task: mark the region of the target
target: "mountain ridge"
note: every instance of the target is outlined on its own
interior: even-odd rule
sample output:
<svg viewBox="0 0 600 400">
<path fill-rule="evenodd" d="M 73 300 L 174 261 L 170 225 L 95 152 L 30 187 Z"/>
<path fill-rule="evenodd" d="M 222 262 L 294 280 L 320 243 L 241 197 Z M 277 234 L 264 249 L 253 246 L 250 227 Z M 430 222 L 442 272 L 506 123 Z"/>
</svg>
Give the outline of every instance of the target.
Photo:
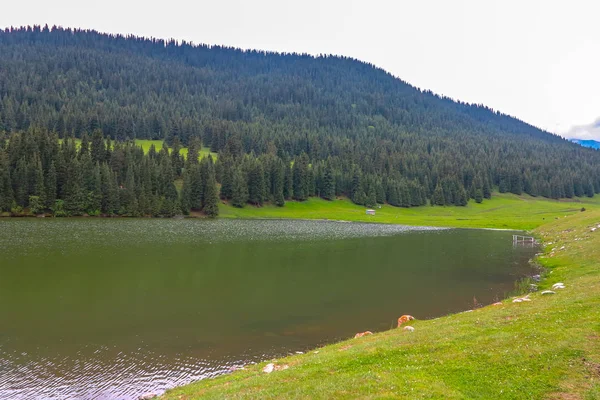
<svg viewBox="0 0 600 400">
<path fill-rule="evenodd" d="M 358 71 L 372 70 L 379 74 L 378 88 L 387 93 L 392 90 L 408 91 L 410 96 L 425 97 L 437 101 L 438 105 L 458 107 L 462 114 L 476 122 L 485 123 L 494 122 L 498 124 L 507 124 L 515 122 L 522 125 L 520 130 L 538 133 L 545 133 L 559 139 L 557 135 L 543 130 L 514 117 L 489 108 L 481 104 L 472 104 L 434 93 L 430 90 L 418 88 L 385 70 L 370 63 L 343 56 L 314 56 L 304 53 L 290 53 L 255 50 L 244 50 L 226 46 L 200 44 L 195 45 L 182 41 L 147 38 L 131 35 L 109 34 L 101 33 L 95 30 L 33 26 L 0 30 L 0 41 L 5 41 L 8 37 L 20 36 L 16 42 L 21 43 L 48 45 L 54 43 L 63 46 L 83 45 L 96 51 L 106 51 L 110 53 L 125 51 L 118 46 L 126 41 L 129 45 L 126 51 L 136 50 L 137 54 L 157 60 L 179 61 L 183 64 L 200 68 L 225 57 L 235 58 L 224 66 L 229 70 L 233 67 L 237 74 L 244 71 L 244 58 L 250 58 L 258 67 L 254 68 L 254 73 L 274 73 L 277 69 L 268 61 L 268 57 L 291 57 L 294 63 L 307 63 L 331 60 L 335 63 L 347 64 L 345 66 Z M 76 42 L 74 38 L 83 35 L 83 40 Z M 382 83 L 391 85 L 387 88 L 381 88 Z M 216 53 L 211 57 L 205 56 L 209 53 Z M 376 83 L 372 79 L 369 83 Z"/>
<path fill-rule="evenodd" d="M 39 196 L 40 188 L 31 182 L 25 187 L 10 177 L 39 176 L 29 182 L 53 178 L 52 164 L 73 168 L 85 160 L 85 175 L 103 175 L 114 192 L 101 194 L 97 186 L 88 179 L 85 187 L 78 176 L 63 178 L 79 180 L 65 186 L 62 177 L 50 185 L 73 213 L 140 215 L 167 215 L 204 209 L 204 190 L 211 188 L 211 214 L 215 214 L 214 195 L 239 207 L 269 203 L 284 205 L 286 200 L 319 197 L 330 200 L 343 195 L 357 204 L 373 207 L 380 203 L 406 207 L 426 205 L 466 205 L 470 199 L 480 202 L 490 197 L 493 190 L 553 198 L 591 197 L 600 192 L 600 154 L 482 105 L 470 105 L 414 87 L 378 67 L 346 57 L 275 53 L 99 33 L 95 31 L 34 26 L 0 30 L 0 140 L 0 154 L 0 172 L 6 169 L 4 209 L 9 210 L 15 197 L 20 208 L 29 206 L 28 196 Z M 196 150 L 207 146 L 219 155 L 216 162 L 202 161 L 200 168 L 179 154 L 182 145 Z M 172 156 L 166 148 L 144 153 L 125 143 L 133 139 L 160 139 L 176 150 Z M 81 191 L 105 197 L 135 185 L 135 193 L 97 209 L 98 201 L 86 201 Z M 105 138 L 120 143 L 88 159 L 89 145 L 78 149 L 72 140 L 57 141 L 74 137 L 102 148 Z M 171 180 L 183 181 L 181 195 L 173 188 Z"/>
</svg>

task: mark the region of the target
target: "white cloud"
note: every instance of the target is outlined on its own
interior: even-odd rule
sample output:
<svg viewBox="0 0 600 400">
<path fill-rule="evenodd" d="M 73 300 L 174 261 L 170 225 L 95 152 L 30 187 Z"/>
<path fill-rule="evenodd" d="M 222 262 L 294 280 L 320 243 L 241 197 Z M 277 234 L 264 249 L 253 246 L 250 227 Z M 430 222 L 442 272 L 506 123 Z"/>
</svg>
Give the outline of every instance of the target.
<svg viewBox="0 0 600 400">
<path fill-rule="evenodd" d="M 600 141 L 600 117 L 595 122 L 585 125 L 574 126 L 568 131 L 564 135 L 566 138 L 573 139 L 595 140 Z"/>
</svg>

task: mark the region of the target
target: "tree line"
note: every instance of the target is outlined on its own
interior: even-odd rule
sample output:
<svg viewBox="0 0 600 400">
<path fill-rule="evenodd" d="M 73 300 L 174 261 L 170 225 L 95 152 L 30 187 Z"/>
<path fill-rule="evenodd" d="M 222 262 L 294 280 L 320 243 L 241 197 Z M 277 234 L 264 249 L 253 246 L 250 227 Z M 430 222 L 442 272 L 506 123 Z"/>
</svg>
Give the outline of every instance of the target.
<svg viewBox="0 0 600 400">
<path fill-rule="evenodd" d="M 212 217 L 218 215 L 218 198 L 214 162 L 210 156 L 199 161 L 198 154 L 200 147 L 189 146 L 187 161 L 182 157 L 177 146 L 170 151 L 165 145 L 161 149 L 151 148 L 147 154 L 132 142 L 126 142 L 106 140 L 98 129 L 89 140 L 85 134 L 79 145 L 70 137 L 60 141 L 57 135 L 39 130 L 32 130 L 26 133 L 13 133 L 8 138 L 0 141 L 0 185 L 0 211 L 7 211 L 17 215 L 50 213 L 55 216 L 101 215 L 142 216 L 159 216 L 168 217 L 198 211 Z M 175 185 L 184 172 L 185 177 L 181 196 Z"/>
<path fill-rule="evenodd" d="M 464 104 L 414 87 L 369 64 L 343 57 L 272 53 L 117 35 L 107 35 L 92 31 L 36 26 L 0 30 L 0 173 L 3 177 L 0 207 L 6 211 L 30 208 L 29 195 L 48 211 L 61 199 L 64 214 L 170 215 L 198 211 L 213 214 L 215 196 L 238 207 L 268 203 L 283 205 L 289 200 L 302 201 L 312 196 L 328 199 L 344 196 L 359 204 L 371 207 L 384 203 L 404 207 L 425 205 L 465 205 L 471 199 L 484 202 L 494 190 L 552 198 L 591 196 L 600 192 L 600 152 L 584 148 L 481 105 Z M 199 144 L 210 147 L 219 157 L 195 161 L 195 157 L 181 158 L 180 148 L 199 149 Z M 154 149 L 146 155 L 132 143 L 132 139 L 161 139 L 174 150 Z M 106 157 L 92 156 L 103 140 Z M 41 184 L 57 190 L 41 193 Z M 98 207 L 99 186 L 104 190 Z M 82 140 L 80 149 L 72 139 Z"/>
<path fill-rule="evenodd" d="M 200 159 L 201 140 L 197 138 L 191 140 L 184 158 L 178 138 L 170 149 L 165 142 L 159 150 L 152 145 L 147 153 L 133 142 L 112 141 L 99 130 L 77 142 L 72 138 L 60 139 L 57 134 L 38 129 L 0 135 L 0 211 L 20 215 L 50 213 L 55 216 L 106 215 L 168 217 L 199 212 L 211 217 L 218 216 L 220 200 L 237 207 L 260 206 L 268 202 L 283 207 L 288 200 L 304 201 L 313 196 L 333 201 L 340 196 L 349 197 L 354 203 L 370 207 L 385 203 L 399 207 L 458 205 L 463 207 L 471 198 L 478 203 L 491 196 L 494 183 L 486 174 L 465 175 L 460 179 L 454 176 L 444 176 L 431 181 L 426 173 L 423 179 L 410 179 L 398 173 L 381 176 L 363 171 L 358 164 L 347 164 L 344 157 L 313 160 L 304 152 L 294 159 L 282 158 L 273 153 L 257 155 L 243 152 L 238 138 L 230 139 L 215 161 L 211 155 Z M 594 182 L 552 180 L 547 187 L 549 197 L 594 196 Z M 507 173 L 497 176 L 499 189 L 519 194 L 536 184 L 518 174 Z"/>
</svg>

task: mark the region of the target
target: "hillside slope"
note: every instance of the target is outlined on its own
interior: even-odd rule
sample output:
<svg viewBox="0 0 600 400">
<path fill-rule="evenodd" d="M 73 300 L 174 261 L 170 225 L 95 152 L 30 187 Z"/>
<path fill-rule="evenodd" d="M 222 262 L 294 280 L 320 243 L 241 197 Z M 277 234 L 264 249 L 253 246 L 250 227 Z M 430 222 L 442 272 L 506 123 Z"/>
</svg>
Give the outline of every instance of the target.
<svg viewBox="0 0 600 400">
<path fill-rule="evenodd" d="M 42 143 L 56 142 L 56 136 L 104 139 L 165 139 L 170 146 L 208 146 L 220 155 L 215 167 L 215 179 L 221 188 L 220 197 L 239 207 L 271 203 L 283 205 L 287 199 L 304 200 L 314 195 L 329 200 L 346 195 L 355 203 L 371 207 L 385 203 L 406 208 L 425 204 L 465 206 L 470 198 L 480 202 L 490 197 L 494 186 L 500 191 L 554 198 L 591 197 L 600 191 L 600 154 L 484 106 L 461 103 L 416 88 L 370 64 L 343 57 L 272 53 L 106 34 L 91 31 L 38 27 L 0 30 L 0 140 L 0 146 L 21 142 L 0 155 L 0 169 L 9 170 L 3 187 L 12 186 L 13 193 L 5 196 L 5 205 L 18 193 L 20 207 L 28 207 L 28 195 L 39 195 L 33 183 L 21 189 L 9 176 L 35 174 L 47 176 L 58 154 L 49 154 Z M 118 186 L 125 186 L 127 169 L 136 186 L 141 178 L 140 162 L 134 155 L 109 155 L 99 158 L 111 165 Z M 173 178 L 185 180 L 184 161 L 175 157 L 160 168 L 173 168 Z M 205 188 L 204 175 L 187 181 Z M 17 135 L 35 136 L 26 145 Z M 179 201 L 173 197 L 169 209 Z M 56 192 L 61 196 L 60 178 Z M 74 156 L 67 151 L 61 158 Z M 135 151 L 124 146 L 124 153 Z"/>
</svg>

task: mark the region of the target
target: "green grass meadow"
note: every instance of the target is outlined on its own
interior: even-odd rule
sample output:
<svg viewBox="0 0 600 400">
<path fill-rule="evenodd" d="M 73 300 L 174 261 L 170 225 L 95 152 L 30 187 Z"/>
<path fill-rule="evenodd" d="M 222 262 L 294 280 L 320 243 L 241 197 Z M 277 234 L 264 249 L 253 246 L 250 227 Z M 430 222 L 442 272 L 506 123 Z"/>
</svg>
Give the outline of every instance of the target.
<svg viewBox="0 0 600 400">
<path fill-rule="evenodd" d="M 227 218 L 267 218 L 322 219 L 430 226 L 530 230 L 559 217 L 579 213 L 582 208 L 591 209 L 600 207 L 600 195 L 593 198 L 580 198 L 569 200 L 552 200 L 521 195 L 494 193 L 492 199 L 486 200 L 480 204 L 470 201 L 466 207 L 447 206 L 449 207 L 429 206 L 410 208 L 401 208 L 385 205 L 377 209 L 375 216 L 367 215 L 365 207 L 355 205 L 347 199 L 329 201 L 317 198 L 312 198 L 304 202 L 289 201 L 283 208 L 268 204 L 261 207 L 247 206 L 243 208 L 235 208 L 227 204 L 221 204 L 220 215 Z"/>
<path fill-rule="evenodd" d="M 491 200 L 479 205 L 470 203 L 468 207 L 424 207 L 406 210 L 383 207 L 373 219 L 365 215 L 364 211 L 346 201 L 326 202 L 314 200 L 304 203 L 288 203 L 284 209 L 272 207 L 236 209 L 226 206 L 221 210 L 226 217 L 321 218 L 427 225 L 527 229 L 538 227 L 532 233 L 545 241 L 545 253 L 537 260 L 547 269 L 539 291 L 530 295 L 531 302 L 514 303 L 508 298 L 499 306 L 490 306 L 426 321 L 413 321 L 414 332 L 395 329 L 341 342 L 299 355 L 248 366 L 244 370 L 170 390 L 163 397 L 167 399 L 230 399 L 245 398 L 268 399 L 353 399 L 396 398 L 419 399 L 600 399 L 600 227 L 600 209 L 597 199 L 574 202 L 544 200 L 512 195 L 497 195 Z M 261 370 L 269 362 L 288 365 L 289 369 L 266 374 Z M 555 282 L 563 282 L 567 287 L 551 295 L 541 295 L 541 291 L 550 288 Z M 410 309 L 398 308 L 398 316 L 411 313 Z"/>
</svg>

